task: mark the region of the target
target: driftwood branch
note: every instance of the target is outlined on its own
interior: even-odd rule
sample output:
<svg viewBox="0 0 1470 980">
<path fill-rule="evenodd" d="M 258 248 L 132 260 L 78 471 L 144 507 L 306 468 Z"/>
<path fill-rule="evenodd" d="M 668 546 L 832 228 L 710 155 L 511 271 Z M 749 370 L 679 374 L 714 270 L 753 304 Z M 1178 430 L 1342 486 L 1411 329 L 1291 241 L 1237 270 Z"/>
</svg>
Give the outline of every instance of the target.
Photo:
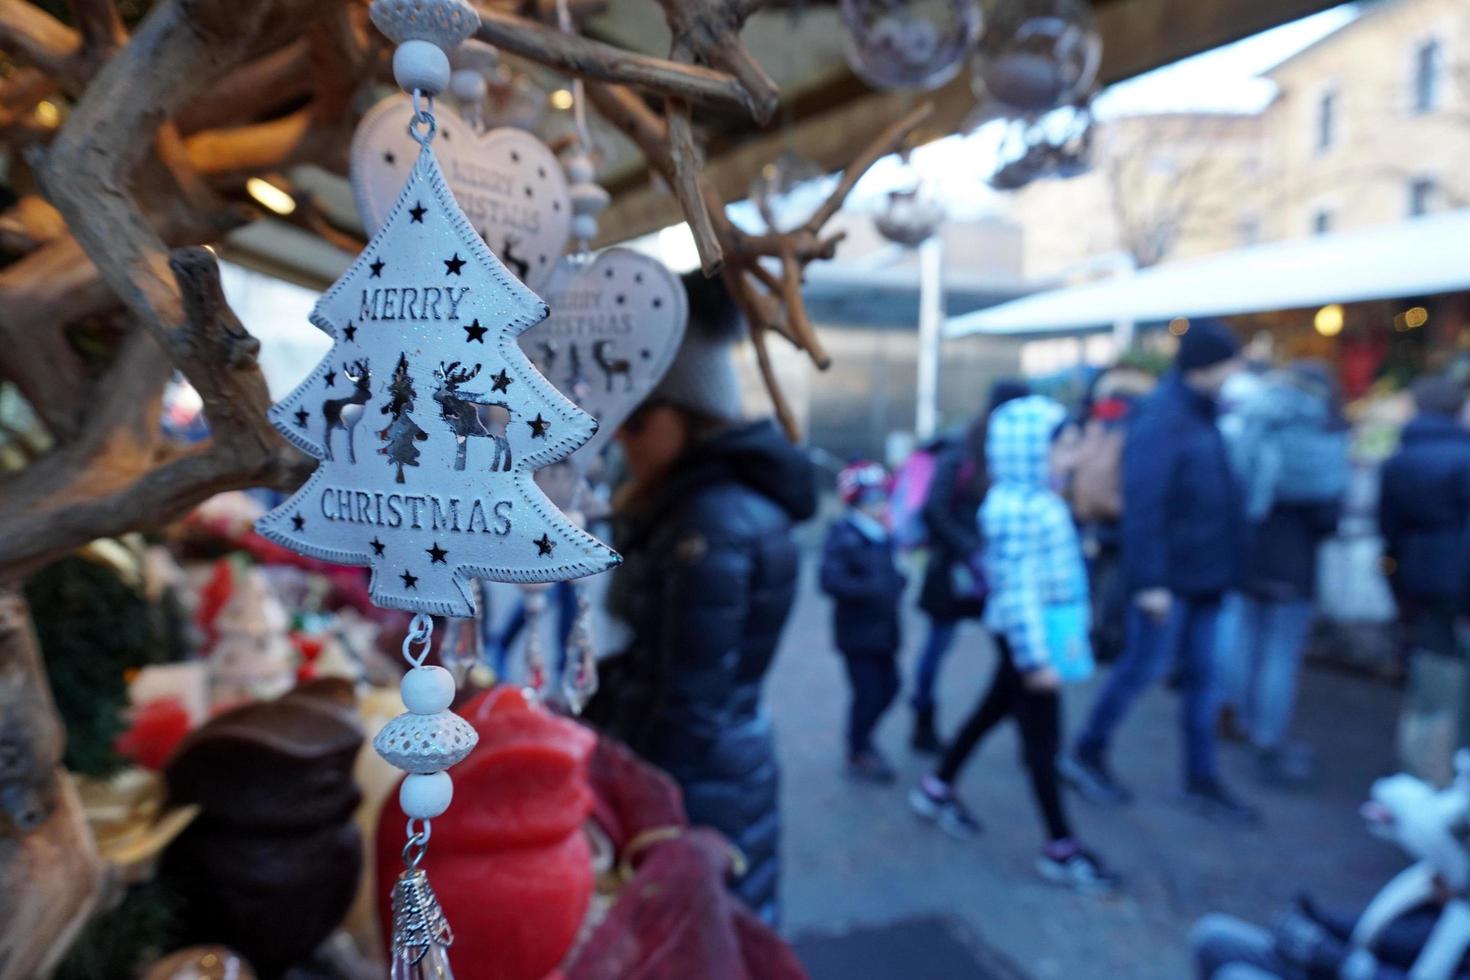
<svg viewBox="0 0 1470 980">
<path fill-rule="evenodd" d="M 719 271 L 748 324 L 759 367 L 780 421 L 794 439 L 797 435 L 796 419 L 779 387 L 764 336 L 773 330 L 807 353 L 816 367 L 825 371 L 831 361 L 808 316 L 801 290 L 808 263 L 832 258 L 842 235 L 825 235 L 822 228 L 836 215 L 862 175 L 880 158 L 902 148 L 910 135 L 932 112 L 930 105 L 922 105 L 884 131 L 859 152 L 831 192 L 807 222 L 792 231 L 751 235 L 737 228 L 724 214 L 724 203 L 702 177 L 688 119 L 677 104 L 670 104 L 666 122 L 634 93 L 625 87 L 587 84 L 587 96 L 600 113 L 639 147 L 651 168 L 669 182 L 679 197 L 707 275 Z M 762 264 L 772 260 L 778 269 L 775 273 Z"/>
<path fill-rule="evenodd" d="M 476 37 L 502 49 L 551 68 L 588 79 L 628 85 L 646 92 L 708 106 L 746 112 L 759 123 L 769 122 L 778 102 L 773 88 L 749 87 L 747 80 L 730 73 L 639 54 L 578 35 L 573 35 L 478 3 L 481 25 Z"/>
</svg>

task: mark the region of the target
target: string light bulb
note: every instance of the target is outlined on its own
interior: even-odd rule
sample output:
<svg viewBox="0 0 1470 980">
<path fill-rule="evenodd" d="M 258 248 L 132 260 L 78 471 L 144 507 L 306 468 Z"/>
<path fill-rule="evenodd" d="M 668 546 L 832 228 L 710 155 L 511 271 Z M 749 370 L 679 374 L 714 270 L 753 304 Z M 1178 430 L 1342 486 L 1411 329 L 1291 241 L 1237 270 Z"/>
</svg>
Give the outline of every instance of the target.
<svg viewBox="0 0 1470 980">
<path fill-rule="evenodd" d="M 1345 313 L 1341 304 L 1332 303 L 1320 308 L 1314 318 L 1314 327 L 1317 333 L 1324 337 L 1333 337 L 1340 334 L 1345 324 Z"/>
<path fill-rule="evenodd" d="M 245 186 L 248 194 L 262 206 L 279 215 L 289 215 L 296 210 L 297 204 L 293 196 L 274 184 L 262 178 L 253 177 L 248 179 Z"/>
</svg>

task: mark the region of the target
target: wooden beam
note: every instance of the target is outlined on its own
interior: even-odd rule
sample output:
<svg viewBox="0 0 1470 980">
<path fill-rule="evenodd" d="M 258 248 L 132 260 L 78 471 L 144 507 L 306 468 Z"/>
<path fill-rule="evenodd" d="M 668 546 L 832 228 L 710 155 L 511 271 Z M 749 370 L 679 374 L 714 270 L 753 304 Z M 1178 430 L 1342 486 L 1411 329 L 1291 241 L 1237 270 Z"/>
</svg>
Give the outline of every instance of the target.
<svg viewBox="0 0 1470 980">
<path fill-rule="evenodd" d="M 1097 18 L 1105 49 L 1100 74 L 1103 84 L 1110 84 L 1336 5 L 1332 0 L 1114 0 L 1097 5 Z M 916 100 L 910 93 L 861 93 L 861 84 L 845 69 L 828 82 L 799 92 L 789 102 L 795 122 L 790 131 L 761 134 L 720 152 L 713 148 L 702 173 L 725 201 L 742 200 L 762 167 L 788 145 L 830 173 L 844 167 L 853 145 L 900 119 Z M 609 244 L 655 231 L 684 220 L 675 195 L 652 185 L 645 168 L 608 182 L 615 201 L 599 219 L 601 244 Z M 976 106 L 967 71 L 926 98 L 934 104 L 935 114 L 919 136 L 920 142 L 952 134 Z"/>
</svg>

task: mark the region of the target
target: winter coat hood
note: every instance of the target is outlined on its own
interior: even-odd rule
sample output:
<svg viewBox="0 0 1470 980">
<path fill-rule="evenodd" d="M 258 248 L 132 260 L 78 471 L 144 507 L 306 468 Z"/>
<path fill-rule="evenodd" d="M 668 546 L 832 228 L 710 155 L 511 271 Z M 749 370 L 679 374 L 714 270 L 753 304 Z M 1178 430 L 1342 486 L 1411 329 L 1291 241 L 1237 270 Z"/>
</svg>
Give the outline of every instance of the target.
<svg viewBox="0 0 1470 980">
<path fill-rule="evenodd" d="M 813 467 L 809 459 L 783 435 L 772 421 L 764 420 L 723 431 L 693 446 L 678 465 L 673 482 L 681 497 L 701 486 L 726 480 L 742 484 L 775 502 L 796 522 L 808 519 L 816 512 L 817 500 Z"/>
<path fill-rule="evenodd" d="M 1058 402 L 1044 396 L 1032 395 L 1010 401 L 1001 406 L 990 418 L 987 439 L 987 462 L 992 485 L 1020 485 L 1034 489 L 1048 489 L 1050 481 L 1050 458 L 1053 435 L 1066 418 L 1066 411 Z"/>
</svg>

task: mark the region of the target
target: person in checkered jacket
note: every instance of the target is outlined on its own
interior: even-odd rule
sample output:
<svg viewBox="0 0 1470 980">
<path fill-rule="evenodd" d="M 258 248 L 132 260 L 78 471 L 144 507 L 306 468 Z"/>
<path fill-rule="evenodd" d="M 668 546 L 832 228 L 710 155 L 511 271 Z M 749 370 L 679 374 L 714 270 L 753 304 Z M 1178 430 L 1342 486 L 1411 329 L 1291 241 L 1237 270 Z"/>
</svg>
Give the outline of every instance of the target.
<svg viewBox="0 0 1470 980">
<path fill-rule="evenodd" d="M 990 418 L 985 457 L 992 482 L 979 512 L 984 572 L 990 589 L 983 621 L 995 644 L 999 661 L 991 685 L 944 755 L 939 767 L 910 792 L 910 807 L 955 837 L 969 838 L 981 829 L 952 786 L 962 766 L 988 733 L 1008 717 L 1016 719 L 1025 763 L 1045 829 L 1045 841 L 1036 869 L 1048 880 L 1088 893 L 1105 894 L 1116 890 L 1117 880 L 1076 838 L 1063 806 L 1055 761 L 1061 738 L 1060 690 L 1063 680 L 1080 680 L 1092 671 L 1088 640 L 1088 582 L 1079 542 L 1067 504 L 1054 489 L 1053 443 L 1067 416 L 1063 407 L 1048 397 L 1028 396 L 1004 404 Z"/>
</svg>

